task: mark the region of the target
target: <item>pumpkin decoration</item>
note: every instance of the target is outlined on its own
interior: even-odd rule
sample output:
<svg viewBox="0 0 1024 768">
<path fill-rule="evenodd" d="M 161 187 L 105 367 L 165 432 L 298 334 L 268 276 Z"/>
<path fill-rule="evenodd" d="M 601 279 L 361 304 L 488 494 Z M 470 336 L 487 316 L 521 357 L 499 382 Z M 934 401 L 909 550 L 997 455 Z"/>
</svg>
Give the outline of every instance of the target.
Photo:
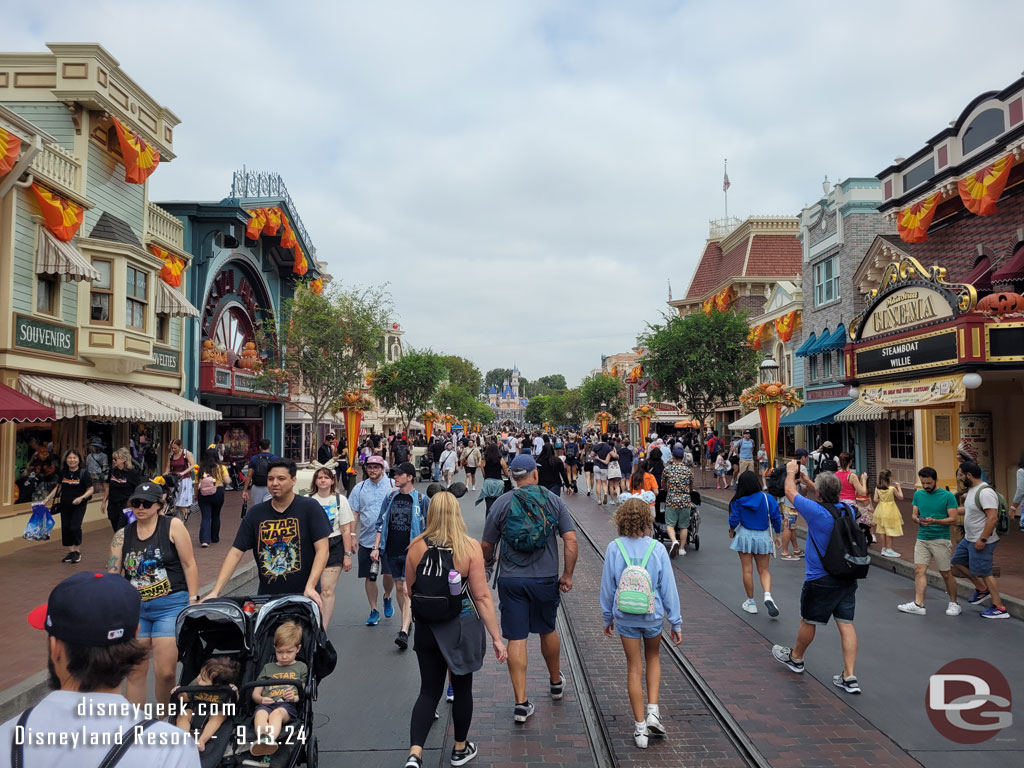
<svg viewBox="0 0 1024 768">
<path fill-rule="evenodd" d="M 777 397 L 780 393 L 780 389 L 777 385 L 773 384 L 769 384 L 765 389 L 765 394 L 771 397 Z"/>
<path fill-rule="evenodd" d="M 245 343 L 243 350 L 239 358 L 238 363 L 239 367 L 248 370 L 256 370 L 259 365 L 258 354 L 255 347 L 255 343 L 251 341 Z"/>
<path fill-rule="evenodd" d="M 202 345 L 201 362 L 214 362 L 216 357 L 216 352 L 213 340 L 208 339 L 203 341 Z"/>
<path fill-rule="evenodd" d="M 977 304 L 977 309 L 984 314 L 996 316 L 1000 318 L 1005 315 L 1024 312 L 1024 296 L 1013 292 L 1000 292 L 990 294 L 981 299 Z"/>
</svg>

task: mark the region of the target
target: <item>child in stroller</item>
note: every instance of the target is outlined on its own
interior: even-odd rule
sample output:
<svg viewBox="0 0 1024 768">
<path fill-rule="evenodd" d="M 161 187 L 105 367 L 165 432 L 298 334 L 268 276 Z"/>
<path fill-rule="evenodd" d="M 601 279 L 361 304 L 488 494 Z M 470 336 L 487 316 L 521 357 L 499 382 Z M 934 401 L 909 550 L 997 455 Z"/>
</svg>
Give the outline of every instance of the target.
<svg viewBox="0 0 1024 768">
<path fill-rule="evenodd" d="M 294 621 L 286 621 L 277 627 L 274 634 L 275 661 L 266 663 L 259 674 L 259 680 L 271 679 L 296 681 L 297 685 L 287 683 L 276 685 L 261 685 L 253 689 L 252 699 L 258 705 L 254 716 L 254 724 L 258 741 L 249 749 L 253 756 L 271 755 L 278 750 L 277 737 L 287 723 L 296 719 L 298 715 L 296 707 L 300 697 L 299 692 L 305 685 L 308 675 L 308 666 L 296 658 L 301 648 L 302 628 Z"/>
<path fill-rule="evenodd" d="M 205 688 L 210 690 L 195 690 L 191 693 L 182 693 L 179 698 L 179 709 L 175 725 L 184 730 L 197 734 L 197 745 L 200 752 L 205 751 L 205 747 L 217 733 L 227 718 L 230 707 L 226 706 L 237 698 L 237 682 L 241 666 L 237 660 L 229 657 L 211 657 L 202 667 L 196 679 L 192 681 L 189 687 L 195 689 Z M 230 692 L 224 690 L 226 685 Z"/>
</svg>

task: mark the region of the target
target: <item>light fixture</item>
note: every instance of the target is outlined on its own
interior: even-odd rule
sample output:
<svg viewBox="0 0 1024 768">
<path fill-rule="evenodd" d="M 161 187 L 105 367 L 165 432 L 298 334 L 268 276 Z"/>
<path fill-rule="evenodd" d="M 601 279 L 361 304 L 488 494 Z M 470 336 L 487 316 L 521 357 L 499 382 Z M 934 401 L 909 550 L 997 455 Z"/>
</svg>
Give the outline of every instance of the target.
<svg viewBox="0 0 1024 768">
<path fill-rule="evenodd" d="M 968 373 L 963 375 L 963 383 L 966 389 L 976 389 L 980 387 L 982 383 L 982 377 L 979 373 Z"/>
<path fill-rule="evenodd" d="M 645 391 L 641 391 L 637 396 L 637 400 L 641 406 L 646 404 L 648 399 L 648 395 Z"/>
<path fill-rule="evenodd" d="M 828 179 L 826 174 L 822 183 L 823 194 L 827 197 L 829 193 L 831 188 L 831 184 Z"/>
<path fill-rule="evenodd" d="M 601 406 L 602 410 L 606 410 L 607 408 L 607 403 L 604 401 L 602 401 Z"/>
<path fill-rule="evenodd" d="M 848 392 L 849 396 L 854 399 L 857 399 L 859 396 L 859 388 L 855 386 L 850 386 Z"/>
<path fill-rule="evenodd" d="M 779 365 L 770 355 L 761 362 L 759 369 L 760 371 L 760 382 L 766 384 L 778 381 Z"/>
</svg>

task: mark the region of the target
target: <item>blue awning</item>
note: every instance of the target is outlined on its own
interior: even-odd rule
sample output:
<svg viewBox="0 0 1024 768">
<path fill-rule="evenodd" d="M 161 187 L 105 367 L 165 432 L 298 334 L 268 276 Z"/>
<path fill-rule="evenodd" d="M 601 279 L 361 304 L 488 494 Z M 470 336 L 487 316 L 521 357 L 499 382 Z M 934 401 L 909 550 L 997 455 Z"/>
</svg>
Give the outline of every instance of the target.
<svg viewBox="0 0 1024 768">
<path fill-rule="evenodd" d="M 780 421 L 780 426 L 786 427 L 803 426 L 834 423 L 834 416 L 851 404 L 853 400 L 849 398 L 838 400 L 809 402 L 794 412 L 783 417 Z"/>
<path fill-rule="evenodd" d="M 837 328 L 830 336 L 822 338 L 816 346 L 813 354 L 817 354 L 835 350 L 842 349 L 847 343 L 845 326 L 841 323 Z"/>
<path fill-rule="evenodd" d="M 804 357 L 808 355 L 808 350 L 816 345 L 817 340 L 815 334 L 812 332 L 808 338 L 803 343 L 796 352 L 795 355 L 799 357 Z"/>
</svg>

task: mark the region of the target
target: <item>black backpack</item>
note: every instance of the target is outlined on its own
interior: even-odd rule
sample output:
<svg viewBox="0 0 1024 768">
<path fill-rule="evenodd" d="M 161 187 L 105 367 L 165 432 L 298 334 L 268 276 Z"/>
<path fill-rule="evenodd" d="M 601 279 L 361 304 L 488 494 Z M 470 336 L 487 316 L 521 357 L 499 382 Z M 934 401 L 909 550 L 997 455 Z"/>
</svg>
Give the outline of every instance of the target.
<svg viewBox="0 0 1024 768">
<path fill-rule="evenodd" d="M 573 457 L 577 456 L 578 450 L 578 445 L 575 441 L 571 441 L 566 444 L 565 451 L 566 457 Z"/>
<path fill-rule="evenodd" d="M 468 582 L 464 579 L 461 593 L 453 596 L 450 592 L 448 578 L 449 572 L 454 569 L 452 550 L 430 546 L 424 554 L 416 568 L 416 579 L 412 586 L 411 605 L 413 616 L 418 620 L 429 622 L 444 622 L 455 618 L 460 614 L 462 607 L 462 598 Z"/>
<path fill-rule="evenodd" d="M 769 494 L 777 498 L 781 498 L 785 496 L 785 483 L 787 475 L 786 467 L 782 466 L 774 469 L 770 472 L 766 480 L 766 489 Z"/>
<path fill-rule="evenodd" d="M 821 505 L 829 511 L 835 521 L 824 554 L 820 549 L 808 530 L 808 536 L 818 555 L 824 569 L 833 577 L 845 579 L 861 579 L 866 577 L 870 563 L 867 540 L 863 531 L 857 523 L 857 515 L 847 504 L 841 504 L 841 509 L 828 503 Z"/>
<path fill-rule="evenodd" d="M 257 460 L 253 470 L 253 476 L 252 485 L 259 486 L 267 486 L 270 460 L 265 454 L 261 454 Z"/>
</svg>

